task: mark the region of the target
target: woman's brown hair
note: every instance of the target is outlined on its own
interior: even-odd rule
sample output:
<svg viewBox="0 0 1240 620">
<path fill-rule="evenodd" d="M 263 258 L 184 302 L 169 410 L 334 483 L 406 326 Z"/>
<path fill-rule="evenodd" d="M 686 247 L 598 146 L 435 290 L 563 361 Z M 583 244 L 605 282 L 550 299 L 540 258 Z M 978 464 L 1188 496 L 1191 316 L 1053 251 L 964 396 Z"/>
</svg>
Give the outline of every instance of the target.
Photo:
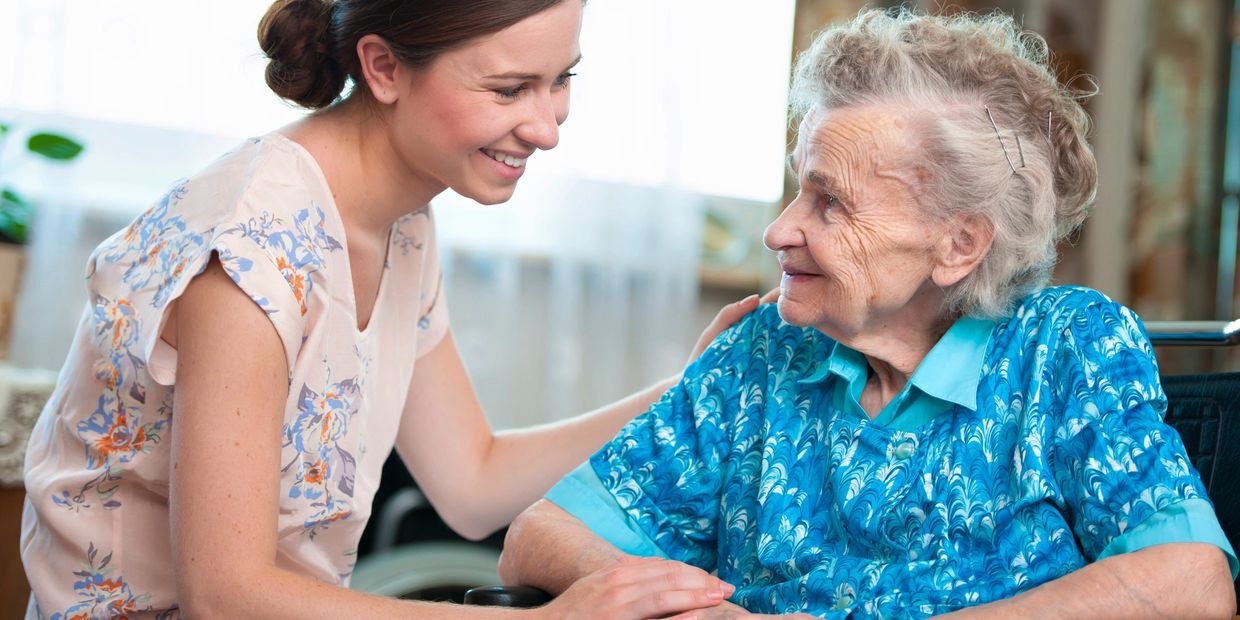
<svg viewBox="0 0 1240 620">
<path fill-rule="evenodd" d="M 306 108 L 317 109 L 328 106 L 340 96 L 349 78 L 359 84 L 363 82 L 356 50 L 358 40 L 369 33 L 381 36 L 404 64 L 416 68 L 424 67 L 440 54 L 480 37 L 499 31 L 565 0 L 277 0 L 269 8 L 258 27 L 258 37 L 261 49 L 269 59 L 266 75 L 267 84 L 279 96 Z"/>
</svg>

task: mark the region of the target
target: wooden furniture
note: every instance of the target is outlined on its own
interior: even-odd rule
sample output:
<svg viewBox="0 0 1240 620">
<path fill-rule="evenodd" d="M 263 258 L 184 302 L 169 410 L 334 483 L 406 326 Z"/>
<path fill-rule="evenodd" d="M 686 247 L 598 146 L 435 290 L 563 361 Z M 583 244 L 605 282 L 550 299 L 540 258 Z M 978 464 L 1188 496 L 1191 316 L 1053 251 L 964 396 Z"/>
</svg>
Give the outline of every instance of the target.
<svg viewBox="0 0 1240 620">
<path fill-rule="evenodd" d="M 24 500 L 24 490 L 22 484 L 22 469 L 26 445 L 31 431 L 54 386 L 56 375 L 49 371 L 20 370 L 0 365 L 0 620 L 16 620 L 24 618 L 29 593 L 29 589 L 19 553 L 19 541 Z"/>
</svg>

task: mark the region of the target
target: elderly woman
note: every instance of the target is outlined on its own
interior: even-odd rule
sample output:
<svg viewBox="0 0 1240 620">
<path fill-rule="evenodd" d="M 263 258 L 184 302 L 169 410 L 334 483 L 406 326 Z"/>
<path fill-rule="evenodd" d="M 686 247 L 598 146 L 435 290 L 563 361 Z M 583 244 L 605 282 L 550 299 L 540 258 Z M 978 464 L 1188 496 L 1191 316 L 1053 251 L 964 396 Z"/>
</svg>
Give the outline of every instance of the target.
<svg viewBox="0 0 1240 620">
<path fill-rule="evenodd" d="M 947 613 L 1016 617 L 1026 612 L 1085 617 L 1231 617 L 1236 559 L 1177 434 L 1161 421 L 1166 404 L 1151 346 L 1136 315 L 1097 292 L 1077 287 L 1045 288 L 1059 242 L 1082 222 L 1095 194 L 1097 168 L 1086 137 L 1088 119 L 1075 96 L 1048 71 L 1046 42 L 1001 15 L 941 17 L 871 11 L 822 33 L 797 64 L 792 100 L 801 125 L 791 161 L 801 192 L 764 234 L 784 273 L 778 308 L 764 306 L 721 336 L 660 401 L 514 523 L 500 569 L 505 580 L 558 590 L 628 555 L 663 556 L 701 567 L 737 586 L 727 605 L 695 612 L 699 618 L 739 612 L 805 612 L 828 617 L 921 617 Z"/>
</svg>

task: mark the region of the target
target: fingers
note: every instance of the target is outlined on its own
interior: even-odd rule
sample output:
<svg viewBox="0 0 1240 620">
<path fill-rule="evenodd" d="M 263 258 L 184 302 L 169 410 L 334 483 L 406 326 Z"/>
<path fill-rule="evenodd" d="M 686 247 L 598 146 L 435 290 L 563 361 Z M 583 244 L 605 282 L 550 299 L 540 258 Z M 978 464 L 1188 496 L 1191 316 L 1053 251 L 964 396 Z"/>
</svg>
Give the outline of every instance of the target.
<svg viewBox="0 0 1240 620">
<path fill-rule="evenodd" d="M 727 591 L 721 589 L 693 590 L 659 591 L 649 596 L 642 597 L 626 606 L 642 618 L 655 618 L 686 611 L 692 615 L 692 611 L 717 606 L 726 599 Z"/>
<path fill-rule="evenodd" d="M 610 569 L 614 574 L 609 576 L 613 585 L 642 584 L 651 587 L 661 587 L 665 589 L 732 588 L 731 584 L 716 577 L 699 568 L 682 562 L 654 557 L 626 557 Z"/>
<path fill-rule="evenodd" d="M 759 303 L 762 304 L 774 303 L 778 301 L 780 294 L 780 288 L 776 287 L 762 296 Z"/>
<path fill-rule="evenodd" d="M 694 347 L 687 363 L 691 363 L 699 357 L 716 337 L 725 330 L 730 327 L 747 314 L 757 308 L 759 299 L 757 295 L 752 295 L 739 301 L 724 306 L 702 333 Z"/>
<path fill-rule="evenodd" d="M 670 620 L 734 620 L 757 617 L 735 604 L 725 601 L 717 606 L 700 608 L 683 612 L 670 618 Z"/>
<path fill-rule="evenodd" d="M 759 296 L 755 294 L 733 303 L 726 305 L 720 310 L 712 324 L 724 327 L 729 326 L 737 320 L 754 309 L 759 305 Z"/>
<path fill-rule="evenodd" d="M 717 606 L 734 592 L 735 587 L 697 568 L 683 563 L 655 558 L 620 563 L 612 569 L 615 573 L 607 576 L 614 604 L 642 618 L 659 617 L 684 611 Z"/>
</svg>

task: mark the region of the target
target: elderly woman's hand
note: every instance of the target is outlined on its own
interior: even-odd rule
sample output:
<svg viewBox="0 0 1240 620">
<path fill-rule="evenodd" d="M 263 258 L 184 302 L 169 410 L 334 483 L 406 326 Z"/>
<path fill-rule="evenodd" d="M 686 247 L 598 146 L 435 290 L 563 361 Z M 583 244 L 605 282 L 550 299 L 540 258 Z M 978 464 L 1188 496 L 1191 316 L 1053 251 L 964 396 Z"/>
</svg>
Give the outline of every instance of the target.
<svg viewBox="0 0 1240 620">
<path fill-rule="evenodd" d="M 753 614 L 741 607 L 728 602 L 724 602 L 718 606 L 690 611 L 674 616 L 669 620 L 747 620 L 767 618 L 779 618 L 787 620 L 816 620 L 815 616 L 800 613 L 796 614 L 773 615 Z"/>
<path fill-rule="evenodd" d="M 697 359 L 715 338 L 761 304 L 772 303 L 778 300 L 780 290 L 776 288 L 759 297 L 755 294 L 723 307 L 701 334 L 691 353 L 686 365 Z"/>
<path fill-rule="evenodd" d="M 576 582 L 542 610 L 549 613 L 539 616 L 566 620 L 578 618 L 601 619 L 626 619 L 641 620 L 691 610 L 688 617 L 720 604 L 734 591 L 732 586 L 698 568 L 679 562 L 657 558 L 642 558 L 626 556 L 607 568 L 594 572 Z"/>
</svg>

